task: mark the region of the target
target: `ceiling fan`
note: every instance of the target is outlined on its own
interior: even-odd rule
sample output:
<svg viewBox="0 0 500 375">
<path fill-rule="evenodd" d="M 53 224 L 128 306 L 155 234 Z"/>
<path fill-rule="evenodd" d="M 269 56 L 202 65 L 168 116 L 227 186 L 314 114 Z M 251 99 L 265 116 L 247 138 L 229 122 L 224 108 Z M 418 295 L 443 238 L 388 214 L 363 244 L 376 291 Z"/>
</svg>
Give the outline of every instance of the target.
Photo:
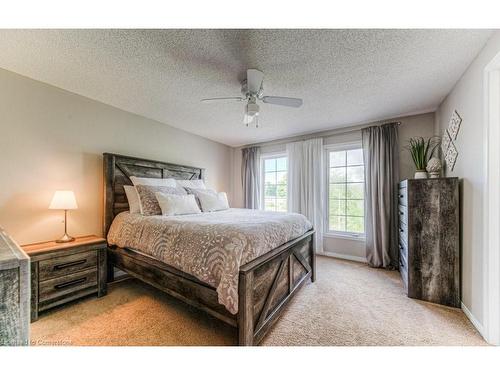
<svg viewBox="0 0 500 375">
<path fill-rule="evenodd" d="M 271 96 L 263 96 L 263 81 L 264 75 L 261 71 L 254 69 L 247 69 L 247 78 L 242 83 L 241 94 L 244 96 L 234 97 L 223 97 L 202 99 L 201 101 L 205 103 L 220 102 L 246 102 L 243 122 L 247 126 L 253 123 L 257 127 L 259 127 L 258 119 L 260 111 L 260 107 L 257 103 L 258 100 L 268 104 L 271 104 L 297 108 L 301 106 L 303 102 L 302 99 L 285 97 Z"/>
</svg>

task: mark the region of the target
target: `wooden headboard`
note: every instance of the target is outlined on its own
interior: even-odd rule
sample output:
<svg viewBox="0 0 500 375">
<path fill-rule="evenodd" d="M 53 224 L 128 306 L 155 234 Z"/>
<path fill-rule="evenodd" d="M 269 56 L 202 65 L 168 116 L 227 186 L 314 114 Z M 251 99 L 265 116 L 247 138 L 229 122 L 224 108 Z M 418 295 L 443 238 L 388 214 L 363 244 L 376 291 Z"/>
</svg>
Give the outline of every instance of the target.
<svg viewBox="0 0 500 375">
<path fill-rule="evenodd" d="M 130 176 L 142 177 L 159 178 L 190 179 L 204 179 L 205 169 L 145 159 L 108 153 L 103 153 L 104 173 L 104 210 L 103 231 L 105 236 L 107 235 L 109 228 L 114 218 L 118 213 L 129 210 L 128 202 L 125 194 L 124 185 L 132 185 Z"/>
</svg>

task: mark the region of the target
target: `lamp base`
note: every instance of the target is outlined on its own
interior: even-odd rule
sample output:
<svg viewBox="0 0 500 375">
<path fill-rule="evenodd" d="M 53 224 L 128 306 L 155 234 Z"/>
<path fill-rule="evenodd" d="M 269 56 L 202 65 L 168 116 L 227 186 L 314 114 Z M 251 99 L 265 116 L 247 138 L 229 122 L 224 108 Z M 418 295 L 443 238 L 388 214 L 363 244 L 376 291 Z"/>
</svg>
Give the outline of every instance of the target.
<svg viewBox="0 0 500 375">
<path fill-rule="evenodd" d="M 64 236 L 54 242 L 58 243 L 62 243 L 71 242 L 75 240 L 75 238 L 70 236 L 66 233 L 65 232 Z"/>
</svg>

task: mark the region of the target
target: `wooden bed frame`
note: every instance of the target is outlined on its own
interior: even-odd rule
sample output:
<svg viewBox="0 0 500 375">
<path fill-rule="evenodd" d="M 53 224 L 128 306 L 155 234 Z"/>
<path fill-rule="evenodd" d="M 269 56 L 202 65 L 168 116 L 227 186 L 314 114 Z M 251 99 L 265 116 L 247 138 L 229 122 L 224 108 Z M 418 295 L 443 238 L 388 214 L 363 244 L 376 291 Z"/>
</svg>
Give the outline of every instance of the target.
<svg viewBox="0 0 500 375">
<path fill-rule="evenodd" d="M 257 345 L 263 338 L 280 315 L 286 305 L 299 288 L 310 279 L 314 283 L 316 266 L 313 236 L 315 230 L 311 230 L 301 236 L 280 246 L 240 267 L 238 292 L 239 296 L 238 314 L 231 314 L 218 301 L 215 288 L 195 278 L 148 255 L 132 249 L 108 246 L 108 280 L 112 282 L 114 275 L 112 268 L 116 267 L 141 280 L 237 328 L 239 345 Z M 115 215 L 129 209 L 123 185 L 132 185 L 129 176 L 184 179 L 204 179 L 204 169 L 113 154 L 104 153 L 104 232 L 106 236 Z"/>
</svg>

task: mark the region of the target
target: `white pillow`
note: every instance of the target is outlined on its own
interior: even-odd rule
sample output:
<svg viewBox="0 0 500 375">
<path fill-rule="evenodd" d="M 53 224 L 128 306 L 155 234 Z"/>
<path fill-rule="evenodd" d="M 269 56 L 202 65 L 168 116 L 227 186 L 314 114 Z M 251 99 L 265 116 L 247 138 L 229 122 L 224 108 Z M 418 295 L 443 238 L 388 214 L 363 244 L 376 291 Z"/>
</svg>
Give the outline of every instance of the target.
<svg viewBox="0 0 500 375">
<path fill-rule="evenodd" d="M 206 189 L 206 187 L 203 180 L 199 179 L 195 179 L 197 180 L 176 180 L 178 186 L 185 188 L 200 189 Z"/>
<path fill-rule="evenodd" d="M 172 178 L 165 178 L 167 179 L 159 178 L 148 178 L 132 176 L 131 175 L 130 179 L 135 187 L 137 185 L 158 186 L 177 187 L 176 180 Z"/>
<path fill-rule="evenodd" d="M 196 202 L 194 195 L 186 195 L 166 194 L 157 192 L 155 194 L 161 209 L 162 215 L 167 216 L 189 214 L 195 214 L 201 212 Z"/>
<path fill-rule="evenodd" d="M 203 212 L 208 212 L 224 210 L 229 209 L 229 206 L 227 196 L 225 192 L 219 192 L 219 193 L 209 190 L 196 190 L 196 195 L 200 202 Z"/>
<path fill-rule="evenodd" d="M 131 186 L 125 185 L 127 186 L 124 186 L 125 191 L 129 206 L 129 212 L 132 213 L 139 213 L 141 212 L 140 207 L 140 203 L 138 194 L 136 189 L 135 186 Z"/>
</svg>

